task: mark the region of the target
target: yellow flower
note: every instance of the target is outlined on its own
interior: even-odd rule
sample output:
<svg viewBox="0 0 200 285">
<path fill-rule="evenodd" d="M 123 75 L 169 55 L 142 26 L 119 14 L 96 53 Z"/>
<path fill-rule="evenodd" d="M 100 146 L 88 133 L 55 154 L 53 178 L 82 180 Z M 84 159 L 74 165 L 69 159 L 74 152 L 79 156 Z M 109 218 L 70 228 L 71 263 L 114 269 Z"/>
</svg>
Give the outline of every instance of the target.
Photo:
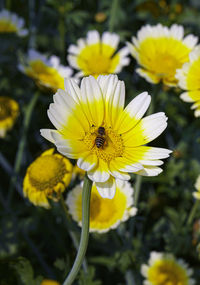
<svg viewBox="0 0 200 285">
<path fill-rule="evenodd" d="M 28 198 L 33 204 L 37 206 L 41 206 L 46 208 L 50 208 L 49 201 L 48 203 L 48 198 L 52 199 L 55 201 L 59 201 L 60 195 L 70 183 L 72 174 L 72 165 L 70 161 L 66 158 L 59 154 L 54 154 L 54 150 L 53 148 L 43 152 L 28 168 L 24 180 L 23 184 L 23 188 L 24 196 Z"/>
<path fill-rule="evenodd" d="M 116 52 L 120 39 L 118 35 L 114 33 L 104 32 L 101 39 L 98 32 L 94 30 L 87 33 L 87 39 L 79 39 L 77 42 L 78 46 L 70 45 L 68 51 L 70 54 L 68 57 L 69 64 L 76 69 L 81 70 L 74 76 L 79 77 L 89 75 L 93 75 L 94 77 L 98 77 L 98 75 L 103 75 L 115 73 L 119 73 L 124 66 L 128 65 L 130 59 L 126 57 L 129 52 L 127 47 L 122 48 L 120 51 Z"/>
<path fill-rule="evenodd" d="M 60 285 L 60 283 L 56 281 L 48 279 L 44 279 L 41 284 L 42 285 Z"/>
<path fill-rule="evenodd" d="M 87 172 L 89 179 L 95 182 L 97 188 L 103 197 L 108 198 L 114 197 L 116 187 L 114 178 L 118 178 L 124 180 L 130 179 L 129 172 L 150 176 L 158 175 L 162 170 L 159 166 L 164 163 L 159 159 L 168 158 L 170 151 L 165 149 L 146 146 L 144 145 L 153 140 L 163 132 L 167 125 L 167 119 L 164 113 L 160 112 L 149 116 L 143 119 L 142 118 L 150 103 L 151 98 L 146 91 L 139 95 L 130 102 L 128 106 L 124 109 L 125 97 L 125 87 L 124 82 L 118 80 L 117 75 L 111 75 L 107 76 L 100 76 L 96 79 L 91 76 L 82 79 L 80 89 L 73 79 L 66 79 L 66 91 L 60 90 L 53 97 L 54 103 L 49 106 L 48 115 L 57 130 L 47 129 L 41 130 L 42 136 L 55 144 L 59 152 L 68 157 L 74 159 L 78 159 L 77 164 L 79 167 Z"/>
<path fill-rule="evenodd" d="M 19 69 L 28 76 L 34 79 L 39 86 L 39 87 L 43 87 L 51 89 L 55 91 L 59 88 L 64 88 L 64 78 L 67 77 L 71 77 L 73 70 L 69 67 L 64 67 L 64 66 L 60 64 L 60 62 L 59 58 L 54 55 L 48 58 L 40 53 L 32 49 L 28 52 L 28 57 L 23 65 L 22 62 L 19 66 Z"/>
<path fill-rule="evenodd" d="M 99 12 L 95 14 L 95 18 L 96 22 L 101 23 L 105 21 L 107 17 L 107 15 L 103 12 Z"/>
<path fill-rule="evenodd" d="M 138 74 L 145 78 L 148 82 L 156 84 L 163 80 L 164 85 L 173 86 L 177 86 L 177 80 L 175 77 L 176 69 L 181 68 L 183 64 L 189 60 L 189 54 L 196 44 L 198 39 L 198 38 L 192 35 L 189 35 L 184 38 L 184 31 L 183 27 L 175 24 L 169 28 L 159 24 L 155 26 L 146 25 L 139 30 L 137 34 L 137 38 L 133 37 L 132 39 L 133 43 L 127 43 L 130 51 L 132 55 L 137 61 L 141 67 L 136 70 Z"/>
<path fill-rule="evenodd" d="M 181 94 L 181 99 L 187 102 L 196 102 L 192 105 L 191 109 L 195 109 L 194 115 L 199 118 L 200 114 L 200 46 L 198 46 L 190 53 L 189 58 L 189 62 L 184 64 L 181 69 L 178 69 L 176 74 L 176 78 L 177 78 L 179 82 L 178 83 L 181 88 L 188 91 Z"/>
<path fill-rule="evenodd" d="M 148 265 L 142 265 L 141 270 L 142 275 L 146 278 L 143 284 L 146 285 L 191 285 L 195 284 L 195 281 L 191 277 L 193 273 L 193 270 L 189 268 L 187 264 L 181 259 L 175 259 L 175 258 L 172 254 L 153 252 L 151 252 L 150 258 L 148 263 L 150 264 Z"/>
<path fill-rule="evenodd" d="M 129 182 L 116 179 L 116 187 L 117 189 L 116 194 L 113 199 L 105 199 L 101 197 L 96 188 L 93 184 L 91 195 L 90 214 L 90 232 L 95 232 L 104 233 L 112 229 L 117 228 L 120 223 L 125 221 L 136 214 L 137 210 L 133 205 L 133 189 Z M 69 212 L 74 220 L 81 226 L 82 222 L 82 185 L 79 185 L 74 188 L 68 195 L 66 202 L 69 208 Z"/>
<path fill-rule="evenodd" d="M 4 138 L 6 134 L 6 132 L 12 128 L 14 124 L 19 113 L 19 107 L 18 103 L 14 100 L 10 98 L 5 96 L 1 96 L 0 99 L 0 138 Z"/>
<path fill-rule="evenodd" d="M 15 33 L 20 36 L 26 36 L 28 32 L 27 29 L 23 29 L 24 24 L 24 20 L 16 15 L 15 13 L 11 13 L 11 12 L 4 9 L 0 11 L 0 34 L 5 33 Z"/>
<path fill-rule="evenodd" d="M 200 174 L 197 178 L 195 185 L 195 188 L 198 190 L 195 192 L 193 192 L 193 196 L 197 199 L 200 200 Z"/>
</svg>

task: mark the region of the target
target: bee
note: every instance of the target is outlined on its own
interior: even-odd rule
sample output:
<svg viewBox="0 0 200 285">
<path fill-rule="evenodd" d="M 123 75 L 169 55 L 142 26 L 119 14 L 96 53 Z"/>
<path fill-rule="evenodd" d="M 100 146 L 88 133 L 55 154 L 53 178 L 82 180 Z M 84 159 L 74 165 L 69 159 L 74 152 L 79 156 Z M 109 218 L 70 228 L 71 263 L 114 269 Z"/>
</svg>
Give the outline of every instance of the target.
<svg viewBox="0 0 200 285">
<path fill-rule="evenodd" d="M 95 145 L 96 143 L 97 148 L 99 148 L 103 147 L 104 144 L 106 139 L 105 136 L 106 135 L 105 132 L 105 128 L 103 127 L 99 127 L 97 131 L 98 134 L 95 140 Z"/>
</svg>

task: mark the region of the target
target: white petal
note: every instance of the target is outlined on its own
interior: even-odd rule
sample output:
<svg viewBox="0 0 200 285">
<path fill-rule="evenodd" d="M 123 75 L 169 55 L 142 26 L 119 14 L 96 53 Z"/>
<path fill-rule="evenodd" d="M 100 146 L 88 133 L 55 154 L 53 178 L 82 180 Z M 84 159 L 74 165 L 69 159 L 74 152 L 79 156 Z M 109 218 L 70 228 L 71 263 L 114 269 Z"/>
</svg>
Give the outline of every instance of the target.
<svg viewBox="0 0 200 285">
<path fill-rule="evenodd" d="M 115 179 L 111 178 L 108 181 L 101 183 L 96 182 L 95 184 L 100 195 L 104 198 L 113 199 L 116 191 L 116 184 Z"/>
</svg>

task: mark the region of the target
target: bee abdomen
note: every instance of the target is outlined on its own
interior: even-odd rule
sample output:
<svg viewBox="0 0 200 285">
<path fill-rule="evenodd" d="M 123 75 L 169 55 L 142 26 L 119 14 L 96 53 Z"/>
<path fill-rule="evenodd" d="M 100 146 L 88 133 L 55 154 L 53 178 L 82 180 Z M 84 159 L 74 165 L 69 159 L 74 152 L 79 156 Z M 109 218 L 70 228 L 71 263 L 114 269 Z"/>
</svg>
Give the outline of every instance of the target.
<svg viewBox="0 0 200 285">
<path fill-rule="evenodd" d="M 99 148 L 103 146 L 105 141 L 105 138 L 100 136 L 97 136 L 95 140 L 95 145 L 96 143 L 97 148 Z"/>
</svg>

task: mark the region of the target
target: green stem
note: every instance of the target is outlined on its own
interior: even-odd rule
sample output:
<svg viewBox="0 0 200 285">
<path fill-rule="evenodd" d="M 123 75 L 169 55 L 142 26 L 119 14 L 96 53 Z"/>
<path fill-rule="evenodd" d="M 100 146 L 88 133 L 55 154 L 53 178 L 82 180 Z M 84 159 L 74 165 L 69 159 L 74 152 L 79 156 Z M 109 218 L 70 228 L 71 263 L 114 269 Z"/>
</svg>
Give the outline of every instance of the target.
<svg viewBox="0 0 200 285">
<path fill-rule="evenodd" d="M 71 230 L 69 230 L 69 234 L 76 250 L 78 251 L 79 245 L 79 243 L 77 235 L 75 231 Z M 61 205 L 65 213 L 66 218 L 68 223 L 70 224 L 71 223 L 71 219 L 65 202 L 63 196 L 61 195 L 60 199 Z M 83 269 L 86 274 L 88 270 L 87 267 L 87 263 L 85 259 L 83 261 Z"/>
<path fill-rule="evenodd" d="M 133 274 L 131 270 L 127 270 L 125 274 L 126 284 L 127 285 L 134 285 L 135 284 L 135 280 Z"/>
<path fill-rule="evenodd" d="M 16 176 L 19 172 L 20 171 L 21 163 L 26 142 L 27 133 L 29 126 L 31 118 L 32 113 L 38 99 L 39 95 L 39 94 L 37 91 L 31 99 L 25 111 L 23 124 L 22 135 L 18 145 L 18 148 L 17 153 L 15 158 L 14 171 L 14 175 L 11 179 L 9 188 L 8 193 L 8 203 L 9 205 L 12 199 L 14 186 L 14 185 L 16 181 Z"/>
<path fill-rule="evenodd" d="M 116 18 L 116 16 L 119 4 L 119 0 L 112 0 L 111 8 L 110 12 L 109 27 L 109 31 L 112 32 L 114 31 L 115 25 L 117 21 Z"/>
<path fill-rule="evenodd" d="M 195 216 L 197 210 L 199 206 L 200 201 L 198 200 L 196 200 L 191 210 L 187 221 L 187 225 L 189 226 L 192 222 Z"/>
<path fill-rule="evenodd" d="M 85 255 L 88 243 L 89 236 L 89 232 L 90 212 L 90 198 L 91 194 L 92 182 L 88 177 L 86 173 L 84 180 L 83 190 L 82 199 L 82 226 L 81 237 L 78 252 L 73 266 L 69 274 L 65 280 L 63 284 L 64 285 L 71 285 L 75 279 L 83 262 Z"/>
<path fill-rule="evenodd" d="M 136 180 L 135 186 L 134 197 L 134 206 L 137 207 L 139 198 L 139 196 L 141 188 L 142 181 L 142 177 L 141 175 L 137 175 Z"/>
</svg>

